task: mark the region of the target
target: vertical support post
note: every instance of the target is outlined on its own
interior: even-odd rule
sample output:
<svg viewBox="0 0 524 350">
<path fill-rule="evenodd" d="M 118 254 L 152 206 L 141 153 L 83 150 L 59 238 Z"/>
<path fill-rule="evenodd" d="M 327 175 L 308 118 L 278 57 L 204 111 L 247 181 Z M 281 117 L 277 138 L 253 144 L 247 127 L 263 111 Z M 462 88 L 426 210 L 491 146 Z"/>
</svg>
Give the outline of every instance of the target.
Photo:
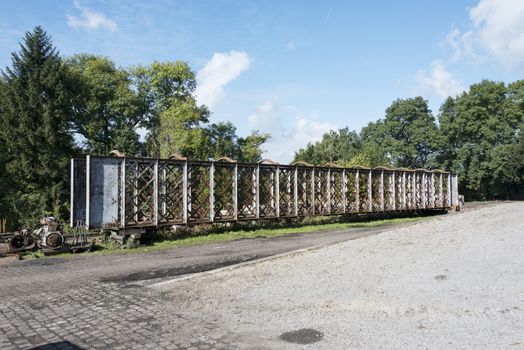
<svg viewBox="0 0 524 350">
<path fill-rule="evenodd" d="M 312 171 L 311 185 L 312 191 L 312 205 L 311 214 L 314 215 L 315 215 L 316 212 L 315 207 L 315 194 L 316 190 L 315 173 L 315 168 L 313 168 Z"/>
<path fill-rule="evenodd" d="M 384 211 L 385 209 L 385 204 L 384 185 L 384 172 L 382 169 L 380 177 L 380 198 L 381 196 L 380 204 L 381 210 Z"/>
<path fill-rule="evenodd" d="M 139 162 L 135 160 L 133 170 L 134 171 L 133 176 L 133 199 L 134 197 L 133 204 L 133 215 L 135 222 L 139 222 L 138 203 L 138 181 L 139 169 L 138 171 Z"/>
<path fill-rule="evenodd" d="M 162 199 L 163 197 L 161 208 L 161 210 L 163 218 L 166 214 L 167 210 L 167 203 L 166 199 L 167 191 L 167 187 L 166 183 L 167 179 L 167 164 L 162 165 L 161 178 L 162 179 L 160 191 L 162 194 Z M 159 185 L 160 183 L 160 178 L 159 179 Z M 159 175 L 160 176 L 160 172 Z"/>
<path fill-rule="evenodd" d="M 85 224 L 88 230 L 90 227 L 90 180 L 91 174 L 90 167 L 91 159 L 90 161 L 91 156 L 87 154 L 86 159 L 86 219 Z"/>
<path fill-rule="evenodd" d="M 345 214 L 347 210 L 347 184 L 346 171 L 344 168 L 342 171 L 342 199 L 343 213 Z"/>
<path fill-rule="evenodd" d="M 451 189 L 451 204 L 455 209 L 459 206 L 458 189 L 458 179 L 457 175 L 451 175 L 450 173 Z"/>
<path fill-rule="evenodd" d="M 121 225 L 125 230 L 126 224 L 126 201 L 127 203 L 126 194 L 127 193 L 126 186 L 126 159 L 125 156 L 122 160 L 121 169 L 121 192 L 122 190 L 121 199 Z"/>
<path fill-rule="evenodd" d="M 299 167 L 295 166 L 294 173 L 294 208 L 295 216 L 298 216 L 299 212 L 298 214 L 298 168 Z"/>
<path fill-rule="evenodd" d="M 407 208 L 408 195 L 406 192 L 406 174 L 405 170 L 402 174 L 402 209 L 406 210 Z"/>
<path fill-rule="evenodd" d="M 443 195 L 443 189 L 442 187 L 443 183 L 442 179 L 443 175 L 441 172 L 439 175 L 439 206 L 442 207 L 444 206 Z"/>
<path fill-rule="evenodd" d="M 396 208 L 396 191 L 397 189 L 396 171 L 393 171 L 390 178 L 392 182 L 392 208 L 395 212 Z"/>
<path fill-rule="evenodd" d="M 412 177 L 412 209 L 417 209 L 417 188 L 416 183 L 417 185 L 417 179 L 416 172 L 413 172 Z"/>
<path fill-rule="evenodd" d="M 159 160 L 157 159 L 155 160 L 154 169 L 154 192 L 153 197 L 154 195 L 153 202 L 153 223 L 155 226 L 158 225 L 158 216 L 159 208 L 158 204 L 159 182 L 159 170 L 158 172 Z"/>
<path fill-rule="evenodd" d="M 372 186 L 372 171 L 370 168 L 368 178 L 368 201 L 369 199 L 368 207 L 369 207 L 368 209 L 371 213 L 373 210 L 373 205 Z"/>
<path fill-rule="evenodd" d="M 188 187 L 188 162 L 189 161 L 185 160 L 183 170 L 183 223 L 186 224 L 188 223 L 188 198 L 189 194 Z"/>
<path fill-rule="evenodd" d="M 430 190 L 430 207 L 433 208 L 435 207 L 435 176 L 433 172 L 431 173 Z"/>
<path fill-rule="evenodd" d="M 448 173 L 447 180 L 447 207 L 450 207 L 452 203 L 451 200 L 451 175 L 452 174 Z"/>
<path fill-rule="evenodd" d="M 275 191 L 276 213 L 276 217 L 279 218 L 280 216 L 280 168 L 277 164 L 276 169 L 275 187 Z"/>
<path fill-rule="evenodd" d="M 70 227 L 74 227 L 74 209 L 75 211 L 74 202 L 74 184 L 75 180 L 74 163 L 74 159 L 71 159 L 70 166 Z M 0 225 L 0 233 L 4 233 L 3 225 Z"/>
<path fill-rule="evenodd" d="M 359 171 L 357 168 L 355 175 L 355 188 L 356 212 L 358 213 L 360 210 L 360 191 L 359 184 L 360 178 L 359 180 L 360 175 Z"/>
<path fill-rule="evenodd" d="M 258 220 L 260 217 L 260 164 L 256 164 L 255 178 L 255 191 L 256 189 L 255 200 L 256 201 L 255 205 L 256 219 Z"/>
<path fill-rule="evenodd" d="M 238 219 L 238 163 L 235 163 L 234 170 L 233 189 L 233 202 L 234 220 L 237 221 Z"/>
<path fill-rule="evenodd" d="M 423 206 L 425 210 L 428 206 L 429 202 L 429 190 L 427 173 L 425 171 L 422 175 L 423 189 Z"/>
<path fill-rule="evenodd" d="M 209 194 L 210 192 L 209 199 L 209 221 L 214 222 L 215 213 L 214 208 L 214 176 L 215 170 L 214 161 L 210 161 L 210 168 L 209 173 L 210 171 L 209 188 Z"/>
<path fill-rule="evenodd" d="M 331 215 L 332 213 L 331 206 L 332 208 L 331 201 L 332 196 L 331 194 L 331 190 L 332 186 L 331 182 L 331 168 L 328 168 L 327 175 L 326 187 L 327 189 L 327 204 L 328 214 Z"/>
</svg>

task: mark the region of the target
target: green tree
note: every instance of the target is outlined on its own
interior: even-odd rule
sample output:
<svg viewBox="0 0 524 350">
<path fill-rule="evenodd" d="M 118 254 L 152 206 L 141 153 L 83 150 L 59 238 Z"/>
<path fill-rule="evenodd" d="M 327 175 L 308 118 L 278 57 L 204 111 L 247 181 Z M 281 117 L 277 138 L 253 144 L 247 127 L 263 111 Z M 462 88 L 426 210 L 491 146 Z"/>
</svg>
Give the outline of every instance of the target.
<svg viewBox="0 0 524 350">
<path fill-rule="evenodd" d="M 435 119 L 428 106 L 427 101 L 420 97 L 405 99 L 398 99 L 392 103 L 392 105 L 386 109 L 386 115 L 384 121 L 384 129 L 385 133 L 384 143 L 389 152 L 393 165 L 400 167 L 421 168 L 427 168 L 435 164 L 434 160 L 435 152 L 439 144 L 439 137 L 438 130 Z"/>
<path fill-rule="evenodd" d="M 134 83 L 140 97 L 147 106 L 146 118 L 144 123 L 148 130 L 147 145 L 147 153 L 151 156 L 157 156 L 166 157 L 174 153 L 179 153 L 194 159 L 202 159 L 206 157 L 205 150 L 205 144 L 206 140 L 202 125 L 208 122 L 209 112 L 205 106 L 197 104 L 194 94 L 196 86 L 196 79 L 188 64 L 180 61 L 174 62 L 155 62 L 148 66 L 135 67 L 132 71 Z"/>
<path fill-rule="evenodd" d="M 230 122 L 221 122 L 212 124 L 205 129 L 208 146 L 208 157 L 216 159 L 223 156 L 226 156 L 241 162 L 255 162 L 261 160 L 262 150 L 261 145 L 266 142 L 269 137 L 267 134 L 259 134 L 256 130 L 246 137 L 239 137 L 236 133 L 236 127 Z"/>
<path fill-rule="evenodd" d="M 12 67 L 8 67 L 2 72 L 3 80 L 0 98 L 0 136 L 5 168 L 5 175 L 13 180 L 9 196 L 9 220 L 14 225 L 19 223 L 26 225 L 42 215 L 54 215 L 60 218 L 67 217 L 69 160 L 75 153 L 73 138 L 70 131 L 71 119 L 75 114 L 72 107 L 67 67 L 62 62 L 48 35 L 38 26 L 31 32 L 27 32 L 20 46 L 20 52 L 12 54 Z"/>
<path fill-rule="evenodd" d="M 359 151 L 361 147 L 361 142 L 357 133 L 346 127 L 338 130 L 339 131 L 331 131 L 324 134 L 321 141 L 314 143 L 310 143 L 303 149 L 298 150 L 295 154 L 294 161 L 304 161 L 309 163 L 321 165 L 330 162 L 334 162 L 342 164 L 349 162 Z"/>
<path fill-rule="evenodd" d="M 112 149 L 117 149 L 129 155 L 138 155 L 141 151 L 141 147 L 136 129 L 145 125 L 146 111 L 147 107 L 144 100 L 134 89 L 133 82 L 127 70 L 117 68 L 109 59 L 86 54 L 74 56 L 66 61 L 70 69 L 71 76 L 77 90 L 75 104 L 78 116 L 75 121 L 75 131 L 85 138 L 84 146 L 87 153 L 98 155 L 107 155 Z"/>
<path fill-rule="evenodd" d="M 522 188 L 522 168 L 519 167 L 518 158 L 520 127 L 523 121 L 523 110 L 524 82 L 520 81 L 513 83 L 506 87 L 504 83 L 485 80 L 478 84 L 474 84 L 470 87 L 469 91 L 454 99 L 448 99 L 442 107 L 439 117 L 441 134 L 444 140 L 443 152 L 439 159 L 442 165 L 459 175 L 459 181 L 460 191 L 470 198 L 477 199 L 500 198 L 510 198 Z"/>
<path fill-rule="evenodd" d="M 246 137 L 240 138 L 239 137 L 238 142 L 239 153 L 236 159 L 242 162 L 256 162 L 260 160 L 263 152 L 262 145 L 270 138 L 269 134 L 261 134 L 257 131 L 255 131 Z"/>
</svg>

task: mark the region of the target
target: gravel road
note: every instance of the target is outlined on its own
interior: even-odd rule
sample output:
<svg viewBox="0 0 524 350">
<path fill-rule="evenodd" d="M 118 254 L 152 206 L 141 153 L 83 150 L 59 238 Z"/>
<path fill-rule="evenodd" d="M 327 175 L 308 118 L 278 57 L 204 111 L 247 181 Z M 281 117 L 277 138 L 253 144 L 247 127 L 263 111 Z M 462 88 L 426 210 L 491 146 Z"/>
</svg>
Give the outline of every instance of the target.
<svg viewBox="0 0 524 350">
<path fill-rule="evenodd" d="M 236 335 L 229 340 L 238 348 L 247 349 L 417 349 L 421 348 L 438 349 L 524 349 L 524 202 L 503 203 L 390 230 L 381 234 L 344 242 L 318 249 L 288 255 L 236 268 L 152 285 L 152 289 L 172 299 L 176 314 L 189 319 L 200 318 L 215 325 L 218 332 L 222 331 Z M 195 331 L 194 338 L 207 336 Z"/>
</svg>

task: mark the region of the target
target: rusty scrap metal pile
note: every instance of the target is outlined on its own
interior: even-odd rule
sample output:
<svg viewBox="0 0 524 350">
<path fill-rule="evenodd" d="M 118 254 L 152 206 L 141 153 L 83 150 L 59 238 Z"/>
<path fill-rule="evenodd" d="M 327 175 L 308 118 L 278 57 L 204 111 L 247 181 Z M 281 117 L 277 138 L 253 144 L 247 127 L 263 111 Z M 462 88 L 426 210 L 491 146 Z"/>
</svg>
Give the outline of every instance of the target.
<svg viewBox="0 0 524 350">
<path fill-rule="evenodd" d="M 82 225 L 78 225 L 74 230 L 73 236 L 68 240 L 62 233 L 57 221 L 54 217 L 47 217 L 40 220 L 37 229 L 33 230 L 22 228 L 14 232 L 2 232 L 0 235 L 0 244 L 7 245 L 6 253 L 19 253 L 36 250 L 41 250 L 45 252 L 52 252 L 71 251 L 75 252 L 79 250 L 91 249 L 93 244 L 87 240 L 87 229 Z"/>
<path fill-rule="evenodd" d="M 443 210 L 459 205 L 457 176 L 441 170 L 344 167 L 333 164 L 315 166 L 305 163 L 285 165 L 266 160 L 258 163 L 240 163 L 225 157 L 214 161 L 194 161 L 181 157 L 166 159 L 86 156 L 82 159 L 71 159 L 71 225 L 81 219 L 89 229 L 97 228 L 123 231 L 150 227 L 274 219 L 332 215 L 357 215 L 373 213 L 393 213 L 410 211 Z"/>
</svg>

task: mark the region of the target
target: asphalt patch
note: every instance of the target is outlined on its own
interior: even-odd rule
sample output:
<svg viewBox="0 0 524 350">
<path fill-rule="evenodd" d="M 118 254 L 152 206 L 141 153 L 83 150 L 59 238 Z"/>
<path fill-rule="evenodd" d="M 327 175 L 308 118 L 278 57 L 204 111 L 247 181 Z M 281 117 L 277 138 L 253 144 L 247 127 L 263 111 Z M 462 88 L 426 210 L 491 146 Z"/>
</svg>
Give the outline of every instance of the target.
<svg viewBox="0 0 524 350">
<path fill-rule="evenodd" d="M 113 283 L 132 282 L 179 276 L 208 271 L 232 265 L 265 257 L 260 255 L 248 255 L 231 259 L 187 266 L 181 266 L 169 268 L 157 269 L 141 271 L 127 274 L 103 277 L 99 280 L 102 282 Z"/>
<path fill-rule="evenodd" d="M 281 334 L 279 338 L 287 342 L 299 344 L 309 344 L 317 342 L 323 339 L 324 336 L 322 332 L 316 330 L 311 328 L 305 328 L 301 329 L 288 332 Z"/>
<path fill-rule="evenodd" d="M 65 261 L 65 259 L 59 258 L 44 258 L 38 259 L 39 258 L 35 259 L 18 261 L 17 262 L 16 264 L 20 265 L 29 266 L 45 266 L 58 264 L 66 262 Z"/>
</svg>

